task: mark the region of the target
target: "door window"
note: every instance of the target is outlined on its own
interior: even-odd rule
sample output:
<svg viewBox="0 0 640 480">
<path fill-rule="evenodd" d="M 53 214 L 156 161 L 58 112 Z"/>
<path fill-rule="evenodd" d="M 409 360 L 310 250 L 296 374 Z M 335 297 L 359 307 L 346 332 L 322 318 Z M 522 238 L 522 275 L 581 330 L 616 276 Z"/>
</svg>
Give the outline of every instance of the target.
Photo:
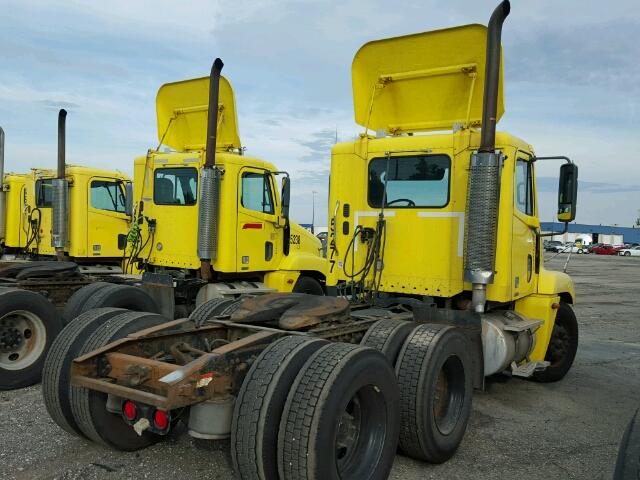
<svg viewBox="0 0 640 480">
<path fill-rule="evenodd" d="M 252 172 L 242 173 L 241 201 L 241 205 L 246 208 L 252 210 L 268 214 L 274 214 L 273 196 L 271 188 L 270 176 L 260 173 Z"/>
<path fill-rule="evenodd" d="M 155 170 L 154 185 L 154 203 L 158 205 L 195 205 L 197 200 L 197 187 L 198 173 L 196 168 L 179 168 L 163 168 Z"/>
<path fill-rule="evenodd" d="M 533 168 L 531 162 L 520 159 L 519 158 L 516 163 L 515 182 L 515 203 L 517 208 L 523 213 L 529 216 L 533 216 L 534 212 L 533 193 Z"/>
<path fill-rule="evenodd" d="M 123 213 L 125 212 L 125 197 L 121 182 L 104 180 L 92 180 L 90 186 L 90 203 L 91 207 L 102 210 Z"/>
</svg>

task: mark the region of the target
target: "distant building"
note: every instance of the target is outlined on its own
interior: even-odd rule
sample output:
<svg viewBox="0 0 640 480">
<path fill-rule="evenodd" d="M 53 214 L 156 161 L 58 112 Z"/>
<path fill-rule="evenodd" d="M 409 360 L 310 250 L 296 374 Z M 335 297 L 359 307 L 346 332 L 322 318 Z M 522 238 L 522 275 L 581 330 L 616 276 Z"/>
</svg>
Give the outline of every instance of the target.
<svg viewBox="0 0 640 480">
<path fill-rule="evenodd" d="M 567 242 L 574 242 L 581 238 L 583 244 L 600 243 L 615 245 L 627 243 L 640 243 L 640 228 L 599 225 L 595 225 L 571 223 L 569 225 L 568 232 L 562 235 L 555 235 L 549 239 Z M 553 222 L 541 222 L 541 228 L 542 232 L 559 232 L 563 230 L 564 224 Z"/>
</svg>

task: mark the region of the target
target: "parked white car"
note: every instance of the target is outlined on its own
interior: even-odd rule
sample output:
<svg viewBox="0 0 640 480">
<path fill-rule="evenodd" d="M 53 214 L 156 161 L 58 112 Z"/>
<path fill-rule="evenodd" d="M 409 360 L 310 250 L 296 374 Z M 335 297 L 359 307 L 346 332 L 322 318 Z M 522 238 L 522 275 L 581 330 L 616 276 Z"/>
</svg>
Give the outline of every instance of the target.
<svg viewBox="0 0 640 480">
<path fill-rule="evenodd" d="M 640 256 L 640 246 L 636 246 L 634 247 L 626 248 L 619 251 L 617 255 L 626 256 Z"/>
<path fill-rule="evenodd" d="M 589 252 L 587 245 L 580 244 L 576 244 L 572 242 L 569 242 L 555 247 L 556 252 L 567 253 L 588 254 Z"/>
</svg>

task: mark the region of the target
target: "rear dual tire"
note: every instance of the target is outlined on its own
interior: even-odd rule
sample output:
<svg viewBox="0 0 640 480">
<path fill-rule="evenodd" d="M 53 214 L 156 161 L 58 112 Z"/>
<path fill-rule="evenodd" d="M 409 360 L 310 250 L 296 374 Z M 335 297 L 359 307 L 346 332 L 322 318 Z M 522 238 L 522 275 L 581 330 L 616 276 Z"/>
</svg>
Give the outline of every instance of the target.
<svg viewBox="0 0 640 480">
<path fill-rule="evenodd" d="M 449 459 L 457 450 L 464 436 L 471 412 L 472 396 L 472 364 L 469 341 L 459 329 L 450 326 L 424 324 L 415 328 L 407 338 L 398 356 L 395 369 L 400 389 L 400 431 L 399 444 L 402 452 L 413 458 L 433 463 L 441 463 Z"/>
<path fill-rule="evenodd" d="M 73 359 L 80 356 L 87 338 L 92 336 L 99 327 L 108 320 L 125 312 L 123 309 L 105 308 L 101 309 L 95 309 L 80 315 L 75 321 L 65 327 L 53 343 L 45 362 L 43 371 L 42 390 L 45 406 L 52 419 L 63 429 L 69 433 L 84 437 L 74 418 L 70 402 L 71 390 L 71 367 Z"/>
<path fill-rule="evenodd" d="M 112 308 L 105 308 L 86 312 L 78 317 L 66 327 L 53 347 L 45 365 L 43 393 L 46 408 L 55 422 L 66 431 L 92 441 L 118 450 L 131 451 L 146 447 L 160 440 L 161 436 L 146 431 L 140 436 L 117 414 L 107 411 L 107 394 L 80 387 L 71 386 L 71 364 L 74 358 L 95 350 L 137 331 L 166 322 L 165 318 L 155 313 L 135 312 Z"/>
<path fill-rule="evenodd" d="M 98 308 L 120 308 L 140 312 L 146 312 L 159 313 L 160 309 L 151 296 L 142 289 L 131 285 L 116 284 L 105 282 L 96 282 L 96 283 L 85 286 L 78 290 L 70 297 L 67 305 L 64 310 L 63 315 L 66 323 L 68 323 L 81 314 L 90 310 Z"/>
<path fill-rule="evenodd" d="M 234 467 L 239 478 L 268 480 L 273 478 L 290 479 L 382 479 L 387 478 L 392 465 L 397 443 L 398 427 L 397 403 L 398 391 L 393 371 L 383 355 L 371 349 L 348 344 L 334 343 L 302 337 L 285 337 L 268 346 L 252 366 L 244 381 L 236 402 L 232 431 L 231 449 Z"/>
<path fill-rule="evenodd" d="M 408 336 L 417 325 L 413 322 L 390 319 L 385 319 L 377 322 L 368 329 L 361 341 L 360 344 L 380 351 L 386 356 L 392 366 L 394 366 L 398 355 L 405 341 Z"/>
<path fill-rule="evenodd" d="M 295 380 L 287 399 L 280 424 L 278 439 L 278 463 L 280 478 L 284 480 L 315 479 L 386 479 L 391 469 L 397 445 L 399 422 L 397 404 L 399 395 L 397 383 L 393 371 L 384 355 L 372 349 L 349 344 L 332 343 L 319 349 L 307 362 Z"/>
<path fill-rule="evenodd" d="M 145 431 L 139 436 L 131 426 L 124 422 L 121 416 L 107 410 L 108 394 L 80 387 L 72 387 L 70 398 L 72 413 L 77 425 L 84 436 L 96 443 L 118 450 L 127 451 L 133 451 L 150 446 L 160 440 L 162 436 Z M 88 337 L 80 353 L 84 354 L 95 350 L 135 332 L 167 322 L 166 318 L 153 313 L 127 311 L 106 321 Z"/>
<path fill-rule="evenodd" d="M 283 409 L 292 384 L 300 370 L 310 356 L 328 342 L 321 340 L 298 336 L 288 336 L 270 344 L 260 355 L 253 364 L 243 382 L 237 397 L 234 410 L 231 433 L 231 450 L 234 469 L 241 479 L 278 479 L 277 448 L 278 431 Z"/>
<path fill-rule="evenodd" d="M 15 288 L 0 288 L 0 390 L 7 390 L 21 388 L 32 385 L 40 381 L 46 356 L 54 339 L 63 328 L 62 320 L 51 302 L 39 293 Z"/>
<path fill-rule="evenodd" d="M 469 342 L 460 330 L 446 325 L 426 324 L 417 326 L 413 322 L 385 319 L 372 324 L 360 343 L 381 351 L 395 368 L 400 390 L 400 448 L 402 452 L 413 458 L 432 463 L 443 463 L 455 453 L 464 436 L 471 412 L 472 396 L 472 362 Z"/>
</svg>

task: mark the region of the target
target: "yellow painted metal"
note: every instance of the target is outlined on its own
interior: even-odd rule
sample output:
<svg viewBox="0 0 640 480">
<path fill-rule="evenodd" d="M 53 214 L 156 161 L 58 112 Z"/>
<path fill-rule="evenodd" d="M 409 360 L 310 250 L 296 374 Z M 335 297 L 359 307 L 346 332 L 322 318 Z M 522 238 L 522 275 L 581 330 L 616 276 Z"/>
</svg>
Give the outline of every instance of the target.
<svg viewBox="0 0 640 480">
<path fill-rule="evenodd" d="M 314 276 L 322 278 L 326 277 L 327 263 L 321 254 L 321 243 L 313 234 L 291 221 L 291 244 L 288 256 L 283 253 L 284 223 L 279 213 L 281 206 L 277 186 L 276 166 L 259 159 L 227 152 L 219 152 L 216 156 L 216 166 L 224 171 L 221 182 L 218 230 L 218 247 L 217 258 L 211 263 L 214 271 L 226 274 L 245 273 L 263 274 L 267 285 L 282 291 L 291 291 L 295 282 L 285 283 L 290 279 L 296 279 L 302 271 L 313 272 Z M 135 164 L 134 199 L 144 201 L 144 215 L 157 221 L 154 243 L 141 252 L 141 256 L 149 259 L 149 264 L 160 267 L 196 270 L 200 269 L 200 260 L 197 254 L 198 204 L 190 205 L 160 205 L 155 203 L 153 193 L 155 173 L 157 169 L 190 167 L 201 173 L 204 163 L 203 152 L 151 153 L 147 156 L 137 158 Z M 242 174 L 248 172 L 265 174 L 270 178 L 271 192 L 274 198 L 274 215 L 251 210 L 242 206 Z M 265 258 L 265 242 L 271 242 L 273 250 L 270 260 Z M 268 272 L 282 272 L 282 275 L 273 275 Z M 145 241 L 148 232 L 142 231 Z"/>
<path fill-rule="evenodd" d="M 451 158 L 449 201 L 443 208 L 385 208 L 386 234 L 382 271 L 378 287 L 380 291 L 395 294 L 427 295 L 448 299 L 471 289 L 471 284 L 463 282 L 463 264 L 466 206 L 469 164 L 472 154 L 479 147 L 480 133 L 473 129 L 464 129 L 454 133 L 408 136 L 390 136 L 379 138 L 364 136 L 353 142 L 337 144 L 332 149 L 329 207 L 330 230 L 328 255 L 330 264 L 327 285 L 334 286 L 350 280 L 346 273 L 359 270 L 364 264 L 367 247 L 357 239 L 354 257 L 347 251 L 355 228 L 359 226 L 375 229 L 380 210 L 370 207 L 367 197 L 369 164 L 374 157 L 445 154 Z M 522 302 L 523 308 L 539 309 L 558 301 L 559 296 L 572 303 L 575 298 L 573 283 L 565 273 L 545 271 L 541 256 L 537 261 L 536 255 L 542 255 L 540 240 L 535 233 L 540 231 L 536 202 L 531 216 L 517 210 L 515 198 L 517 160 L 529 160 L 534 153 L 530 145 L 509 133 L 497 132 L 497 147 L 505 156 L 501 177 L 499 214 L 494 282 L 487 287 L 487 300 L 501 303 Z M 536 314 L 535 318 L 542 318 L 545 322 L 540 332 L 537 354 L 544 355 L 555 316 Z M 368 275 L 366 287 L 374 289 L 373 276 Z M 346 216 L 344 205 L 350 205 Z"/>
<path fill-rule="evenodd" d="M 535 333 L 535 345 L 533 350 L 529 357 L 529 361 L 544 361 L 546 353 L 555 321 L 557 310 L 553 308 L 554 304 L 558 304 L 560 297 L 554 294 L 534 294 L 523 297 L 515 302 L 515 310 L 531 319 L 536 319 L 544 321 Z"/>
<path fill-rule="evenodd" d="M 486 27 L 482 25 L 468 25 L 458 27 L 368 42 L 355 55 L 352 66 L 352 84 L 354 101 L 355 119 L 358 124 L 369 129 L 395 133 L 440 130 L 450 130 L 456 124 L 467 126 L 479 126 L 481 122 L 486 48 Z M 504 112 L 501 69 L 497 120 Z"/>
<path fill-rule="evenodd" d="M 280 271 L 267 272 L 264 276 L 264 283 L 269 288 L 273 288 L 280 292 L 291 292 L 296 282 L 300 275 L 300 271 L 290 270 L 278 270 Z"/>
<path fill-rule="evenodd" d="M 24 174 L 7 173 L 4 177 L 3 188 L 5 192 L 5 230 L 4 247 L 15 248 L 21 248 L 25 246 L 26 242 L 26 233 L 22 227 L 22 221 L 23 201 L 25 190 L 25 185 L 28 176 Z"/>
<path fill-rule="evenodd" d="M 157 93 L 156 104 L 158 139 L 160 144 L 169 146 L 178 151 L 202 150 L 206 143 L 209 88 L 209 77 L 205 77 L 164 84 Z M 227 150 L 231 148 L 240 148 L 240 144 L 234 95 L 232 87 L 225 77 L 220 77 L 220 84 L 218 114 L 218 129 L 216 143 L 218 149 Z"/>
<path fill-rule="evenodd" d="M 96 208 L 91 199 L 91 182 L 109 182 L 122 188 L 124 183 L 130 181 L 129 177 L 119 172 L 79 166 L 66 166 L 66 177 L 69 182 L 69 240 L 65 253 L 74 260 L 85 261 L 93 258 L 106 259 L 117 259 L 122 257 L 122 251 L 118 249 L 118 235 L 128 233 L 130 220 L 124 213 Z M 33 169 L 28 174 L 8 175 L 4 179 L 9 189 L 6 227 L 7 233 L 5 245 L 18 253 L 27 246 L 28 239 L 32 236 L 30 218 L 38 227 L 38 239 L 31 242 L 28 249 L 32 253 L 44 256 L 55 255 L 55 250 L 51 245 L 51 207 L 39 205 L 36 199 L 37 181 L 55 178 L 55 170 L 43 169 Z"/>
</svg>

